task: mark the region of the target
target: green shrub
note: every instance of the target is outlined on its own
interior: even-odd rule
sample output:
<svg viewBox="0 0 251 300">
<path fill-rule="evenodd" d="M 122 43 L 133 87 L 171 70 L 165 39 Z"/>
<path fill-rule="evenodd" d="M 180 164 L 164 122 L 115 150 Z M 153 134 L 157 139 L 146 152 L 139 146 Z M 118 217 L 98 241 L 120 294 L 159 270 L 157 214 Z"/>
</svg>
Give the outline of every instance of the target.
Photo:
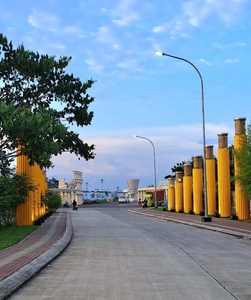
<svg viewBox="0 0 251 300">
<path fill-rule="evenodd" d="M 60 195 L 58 193 L 48 190 L 47 190 L 45 194 L 45 195 L 42 196 L 42 202 L 47 206 L 47 210 L 50 211 L 55 211 L 59 208 L 60 208 L 62 204 Z"/>
</svg>

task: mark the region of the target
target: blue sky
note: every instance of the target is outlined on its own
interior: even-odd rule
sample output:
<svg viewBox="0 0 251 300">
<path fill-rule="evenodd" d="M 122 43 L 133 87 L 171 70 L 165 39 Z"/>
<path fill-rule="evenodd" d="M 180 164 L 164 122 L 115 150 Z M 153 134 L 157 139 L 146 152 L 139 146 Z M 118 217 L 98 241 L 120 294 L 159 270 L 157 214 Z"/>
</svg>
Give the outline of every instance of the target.
<svg viewBox="0 0 251 300">
<path fill-rule="evenodd" d="M 41 1 L 27 0 L 0 0 L 0 21 L 1 31 L 16 45 L 23 43 L 27 49 L 50 55 L 63 56 L 73 56 L 68 70 L 84 82 L 91 78 L 97 80 L 89 92 L 96 100 L 89 108 L 95 113 L 91 126 L 77 129 L 83 141 L 96 144 L 96 159 L 87 162 L 67 153 L 53 159 L 55 167 L 47 171 L 47 177 L 64 178 L 69 182 L 72 170 L 82 171 L 84 183 L 88 182 L 89 189 L 101 188 L 101 179 L 104 179 L 104 189 L 127 188 L 126 179 L 140 178 L 140 188 L 154 183 L 153 168 L 153 147 L 148 141 L 132 137 L 137 135 L 149 138 L 155 144 L 156 158 L 157 182 L 164 180 L 164 176 L 171 174 L 171 167 L 179 162 L 188 160 L 194 155 L 202 155 L 202 113 L 200 81 L 197 72 L 187 63 L 166 57 L 154 55 L 154 49 L 190 60 L 199 70 L 204 81 L 206 144 L 215 145 L 214 153 L 217 157 L 217 134 L 224 132 L 229 133 L 229 145 L 234 137 L 234 118 L 246 116 L 249 125 L 251 114 L 251 58 L 251 0 L 194 0 L 190 1 L 130 0 L 71 0 L 45 0 Z"/>
</svg>

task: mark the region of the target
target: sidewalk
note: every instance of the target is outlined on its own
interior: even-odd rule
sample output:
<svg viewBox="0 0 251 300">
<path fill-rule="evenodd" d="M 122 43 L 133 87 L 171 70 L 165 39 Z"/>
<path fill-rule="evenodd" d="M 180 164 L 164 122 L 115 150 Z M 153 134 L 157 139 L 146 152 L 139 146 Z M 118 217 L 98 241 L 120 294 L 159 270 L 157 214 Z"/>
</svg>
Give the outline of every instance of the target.
<svg viewBox="0 0 251 300">
<path fill-rule="evenodd" d="M 20 243 L 16 245 L 0 251 L 0 300 L 6 299 L 12 295 L 15 291 L 19 289 L 27 282 L 47 266 L 67 247 L 71 240 L 72 234 L 72 226 L 69 212 L 59 212 L 52 215 L 35 231 Z"/>
<path fill-rule="evenodd" d="M 8 299 L 13 293 L 19 289 L 33 277 L 46 267 L 69 245 L 73 234 L 70 211 L 65 211 L 60 209 L 57 213 L 53 215 L 48 219 L 34 232 L 20 243 L 12 247 L 0 251 L 0 300 Z M 201 222 L 201 216 L 164 211 L 156 211 L 149 208 L 144 209 L 138 207 L 127 211 L 131 213 L 142 214 L 146 216 L 179 223 L 204 229 L 216 231 L 251 240 L 251 221 L 242 221 L 219 218 L 212 218 L 212 222 Z"/>
<path fill-rule="evenodd" d="M 233 220 L 225 218 L 218 218 L 212 217 L 212 222 L 201 222 L 201 216 L 197 215 L 193 215 L 182 213 L 173 212 L 165 211 L 160 211 L 147 208 L 144 209 L 140 208 L 137 209 L 129 210 L 130 212 L 140 214 L 146 215 L 152 217 L 159 218 L 168 221 L 176 222 L 191 226 L 198 227 L 204 229 L 215 231 L 243 238 L 250 239 L 251 241 L 251 220 L 245 221 Z"/>
</svg>

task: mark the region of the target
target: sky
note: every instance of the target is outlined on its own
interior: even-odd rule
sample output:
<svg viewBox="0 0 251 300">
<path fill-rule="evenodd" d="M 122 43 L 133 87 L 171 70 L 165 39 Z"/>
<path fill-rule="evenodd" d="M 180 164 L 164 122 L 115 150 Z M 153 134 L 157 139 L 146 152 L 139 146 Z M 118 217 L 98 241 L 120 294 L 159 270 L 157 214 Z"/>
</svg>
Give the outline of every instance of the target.
<svg viewBox="0 0 251 300">
<path fill-rule="evenodd" d="M 0 0 L 0 30 L 16 46 L 23 44 L 26 49 L 43 54 L 73 57 L 66 71 L 85 82 L 91 78 L 96 81 L 88 93 L 96 99 L 88 108 L 95 113 L 91 126 L 80 128 L 73 128 L 85 142 L 95 145 L 95 160 L 86 161 L 68 153 L 53 158 L 54 168 L 47 170 L 47 177 L 71 181 L 72 170 L 83 171 L 83 189 L 107 189 L 111 190 L 128 188 L 126 179 L 140 179 L 139 188 L 154 184 L 154 148 L 155 152 L 157 186 L 167 175 L 172 174 L 171 168 L 178 163 L 190 160 L 192 155 L 203 155 L 203 128 L 202 107 L 204 106 L 204 117 L 206 145 L 214 145 L 214 154 L 217 158 L 218 133 L 228 133 L 229 146 L 233 143 L 235 118 L 246 117 L 246 125 L 250 124 L 251 112 L 251 0 L 193 0 L 189 1 L 175 0 L 96 0 L 45 0 L 41 1 L 27 0 Z M 204 104 L 203 106 L 201 84 L 197 71 L 188 63 L 165 56 L 154 55 L 155 50 L 183 58 L 195 65 L 202 77 L 204 89 Z M 141 136 L 150 140 L 154 146 L 147 140 L 133 137 L 135 135 Z"/>
</svg>

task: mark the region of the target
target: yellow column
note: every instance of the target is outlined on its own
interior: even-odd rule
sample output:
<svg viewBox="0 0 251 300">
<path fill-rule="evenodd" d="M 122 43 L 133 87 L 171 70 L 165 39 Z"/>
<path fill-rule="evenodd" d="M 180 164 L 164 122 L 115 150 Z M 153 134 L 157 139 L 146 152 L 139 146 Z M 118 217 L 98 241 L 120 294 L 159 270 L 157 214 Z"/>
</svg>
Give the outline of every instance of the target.
<svg viewBox="0 0 251 300">
<path fill-rule="evenodd" d="M 193 211 L 192 194 L 193 194 L 192 189 L 192 168 L 191 164 L 185 164 L 184 167 L 183 187 L 183 194 L 184 208 L 184 212 L 187 213 Z"/>
<path fill-rule="evenodd" d="M 203 181 L 202 162 L 202 156 L 193 156 L 193 168 L 192 172 L 193 178 L 193 210 L 195 214 L 200 214 L 203 210 L 203 204 L 202 200 L 203 190 Z"/>
<path fill-rule="evenodd" d="M 231 215 L 231 200 L 230 177 L 230 164 L 228 144 L 228 134 L 226 133 L 220 133 L 222 134 L 218 134 L 218 166 L 217 171 L 218 169 L 218 201 L 219 213 L 221 217 L 230 217 Z"/>
<path fill-rule="evenodd" d="M 235 182 L 235 204 L 236 214 L 239 220 L 246 220 L 250 218 L 250 204 L 247 198 L 244 196 L 241 183 L 238 179 Z M 235 150 L 241 149 L 242 145 L 246 142 L 245 125 L 246 118 L 236 118 L 235 120 L 234 118 L 235 124 L 234 149 L 237 149 Z M 234 170 L 235 168 L 235 176 L 241 173 L 235 161 Z"/>
<path fill-rule="evenodd" d="M 209 145 L 207 146 L 206 147 L 206 169 L 207 187 L 207 191 L 208 211 L 208 215 L 212 215 L 217 211 L 216 202 L 216 178 L 215 174 L 216 170 L 215 165 L 215 161 L 213 153 L 213 145 Z"/>
<path fill-rule="evenodd" d="M 33 165 L 35 166 L 30 167 L 31 169 L 30 174 L 31 172 L 31 178 L 34 183 L 35 184 L 37 189 L 35 193 L 34 194 L 34 206 L 33 204 L 34 213 L 33 211 L 34 217 L 34 221 L 45 214 L 45 210 L 44 206 L 41 206 L 41 195 L 44 195 L 47 188 L 46 178 L 45 176 L 45 172 L 40 168 L 38 164 Z"/>
<path fill-rule="evenodd" d="M 32 225 L 33 223 L 32 219 L 33 201 L 33 197 L 32 192 L 29 192 L 28 196 L 25 202 L 26 203 L 21 204 L 17 207 L 16 218 L 17 225 Z M 16 169 L 18 174 L 22 174 L 23 173 L 27 175 L 30 180 L 30 169 L 29 162 L 26 156 L 18 156 L 17 159 L 17 167 Z"/>
<path fill-rule="evenodd" d="M 28 158 L 22 155 L 17 157 L 16 161 L 17 165 L 16 169 L 19 174 L 23 173 L 27 175 L 29 180 L 34 184 L 37 190 L 29 192 L 26 201 L 22 204 L 17 207 L 16 220 L 18 225 L 32 225 L 36 219 L 40 217 L 45 214 L 45 206 L 41 207 L 41 194 L 45 194 L 47 187 L 46 176 L 44 171 L 40 169 L 40 167 L 36 164 L 30 167 Z"/>
<path fill-rule="evenodd" d="M 169 178 L 168 181 L 168 208 L 169 212 L 171 210 L 175 210 L 175 193 L 174 182 L 174 178 Z"/>
<path fill-rule="evenodd" d="M 175 180 L 176 178 L 175 187 L 175 211 L 178 212 L 183 212 L 183 172 L 179 171 L 175 172 Z"/>
</svg>

